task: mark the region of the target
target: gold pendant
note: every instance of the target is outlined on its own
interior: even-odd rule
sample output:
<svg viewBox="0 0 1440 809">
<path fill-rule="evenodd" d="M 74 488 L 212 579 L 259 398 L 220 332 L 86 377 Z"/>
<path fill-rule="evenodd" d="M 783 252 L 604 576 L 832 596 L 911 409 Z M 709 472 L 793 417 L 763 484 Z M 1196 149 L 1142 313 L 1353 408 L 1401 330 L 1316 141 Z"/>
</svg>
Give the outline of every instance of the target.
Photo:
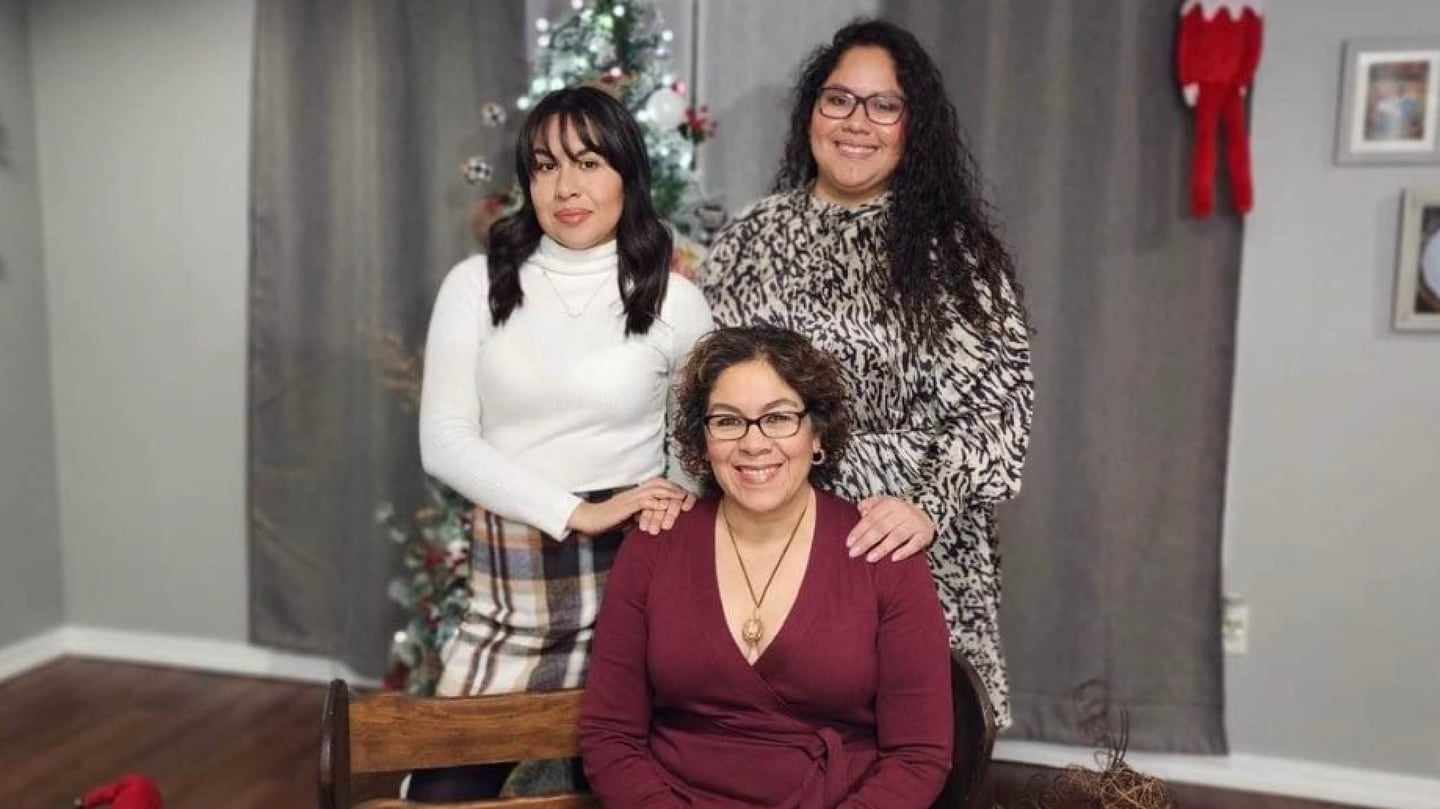
<svg viewBox="0 0 1440 809">
<path fill-rule="evenodd" d="M 758 645 L 763 636 L 763 625 L 757 613 L 743 623 L 741 637 L 749 645 L 753 647 Z"/>
</svg>

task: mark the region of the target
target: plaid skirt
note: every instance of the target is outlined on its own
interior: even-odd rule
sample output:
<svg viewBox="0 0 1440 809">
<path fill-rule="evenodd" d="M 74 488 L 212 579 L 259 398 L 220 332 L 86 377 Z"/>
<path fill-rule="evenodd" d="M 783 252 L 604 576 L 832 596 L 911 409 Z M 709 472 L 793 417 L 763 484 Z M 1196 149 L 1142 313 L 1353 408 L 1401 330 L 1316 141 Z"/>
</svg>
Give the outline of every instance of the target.
<svg viewBox="0 0 1440 809">
<path fill-rule="evenodd" d="M 582 686 L 587 669 L 595 623 L 604 584 L 627 527 L 623 525 L 597 537 L 573 534 L 561 542 L 528 525 L 476 508 L 471 546 L 469 610 L 458 632 L 441 652 L 444 667 L 435 693 L 441 697 L 551 690 Z M 580 494 L 592 502 L 607 498 L 618 489 Z"/>
</svg>

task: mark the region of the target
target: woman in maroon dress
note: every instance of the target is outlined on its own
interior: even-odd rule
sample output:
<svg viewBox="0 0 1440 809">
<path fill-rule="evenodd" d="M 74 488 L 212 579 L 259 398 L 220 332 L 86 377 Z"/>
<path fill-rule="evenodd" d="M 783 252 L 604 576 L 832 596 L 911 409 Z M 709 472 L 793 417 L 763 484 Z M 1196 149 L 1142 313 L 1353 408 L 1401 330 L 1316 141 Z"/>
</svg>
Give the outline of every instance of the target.
<svg viewBox="0 0 1440 809">
<path fill-rule="evenodd" d="M 849 423 L 841 374 L 834 360 L 794 333 L 769 326 L 719 330 L 697 342 L 682 378 L 676 434 L 680 459 L 710 494 L 659 538 L 635 532 L 621 546 L 600 612 L 580 725 L 580 742 L 589 781 L 607 809 L 650 807 L 754 807 L 924 809 L 937 797 L 948 771 L 953 740 L 947 629 L 924 556 L 879 566 L 848 557 L 844 539 L 860 517 L 853 505 L 818 489 L 845 450 Z"/>
</svg>

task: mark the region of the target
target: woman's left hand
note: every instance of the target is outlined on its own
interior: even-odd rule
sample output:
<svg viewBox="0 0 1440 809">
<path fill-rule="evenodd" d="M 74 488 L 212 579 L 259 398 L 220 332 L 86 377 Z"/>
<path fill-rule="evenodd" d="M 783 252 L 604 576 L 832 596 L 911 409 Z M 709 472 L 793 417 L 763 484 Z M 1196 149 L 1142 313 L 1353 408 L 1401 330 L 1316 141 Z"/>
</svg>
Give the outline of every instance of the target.
<svg viewBox="0 0 1440 809">
<path fill-rule="evenodd" d="M 637 515 L 636 523 L 639 530 L 652 535 L 658 535 L 662 530 L 667 531 L 671 529 L 682 511 L 689 511 L 696 501 L 696 495 L 687 491 L 684 500 L 672 499 L 666 499 L 660 502 L 659 507 L 648 507 L 641 510 Z"/>
<path fill-rule="evenodd" d="M 891 561 L 900 561 L 927 549 L 935 537 L 935 524 L 916 504 L 887 495 L 881 495 L 863 499 L 857 505 L 862 518 L 846 538 L 846 545 L 852 558 L 865 554 L 868 562 L 876 562 L 889 554 Z"/>
</svg>

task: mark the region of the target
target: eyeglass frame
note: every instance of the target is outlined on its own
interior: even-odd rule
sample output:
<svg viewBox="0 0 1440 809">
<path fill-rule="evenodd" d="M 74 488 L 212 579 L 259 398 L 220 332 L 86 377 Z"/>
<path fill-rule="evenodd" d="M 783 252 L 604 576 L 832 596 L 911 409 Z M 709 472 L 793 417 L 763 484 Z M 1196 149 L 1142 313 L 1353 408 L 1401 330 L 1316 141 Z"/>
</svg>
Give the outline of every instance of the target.
<svg viewBox="0 0 1440 809">
<path fill-rule="evenodd" d="M 780 440 L 793 437 L 800 432 L 800 428 L 805 418 L 810 415 L 810 410 L 806 408 L 798 411 L 781 411 L 767 412 L 756 418 L 752 419 L 736 413 L 715 413 L 706 415 L 702 419 L 707 436 L 716 441 L 740 441 L 747 437 L 752 427 L 756 428 L 762 436 L 775 440 Z M 795 432 L 779 436 L 770 435 L 762 425 L 765 418 L 779 415 L 795 415 Z M 735 418 L 745 423 L 744 432 L 732 438 L 718 437 L 714 435 L 711 420 L 718 418 Z"/>
<path fill-rule="evenodd" d="M 885 92 L 862 96 L 844 87 L 825 85 L 816 92 L 815 109 L 821 116 L 829 120 L 848 120 L 858 108 L 863 108 L 866 119 L 878 126 L 893 126 L 902 120 L 908 110 L 908 103 L 905 97 Z M 899 101 L 901 108 L 899 114 L 893 121 L 877 121 L 871 111 L 869 105 L 870 101 L 877 98 L 883 98 Z M 826 113 L 821 102 L 827 92 L 848 96 L 853 103 L 847 115 L 836 117 Z"/>
</svg>

